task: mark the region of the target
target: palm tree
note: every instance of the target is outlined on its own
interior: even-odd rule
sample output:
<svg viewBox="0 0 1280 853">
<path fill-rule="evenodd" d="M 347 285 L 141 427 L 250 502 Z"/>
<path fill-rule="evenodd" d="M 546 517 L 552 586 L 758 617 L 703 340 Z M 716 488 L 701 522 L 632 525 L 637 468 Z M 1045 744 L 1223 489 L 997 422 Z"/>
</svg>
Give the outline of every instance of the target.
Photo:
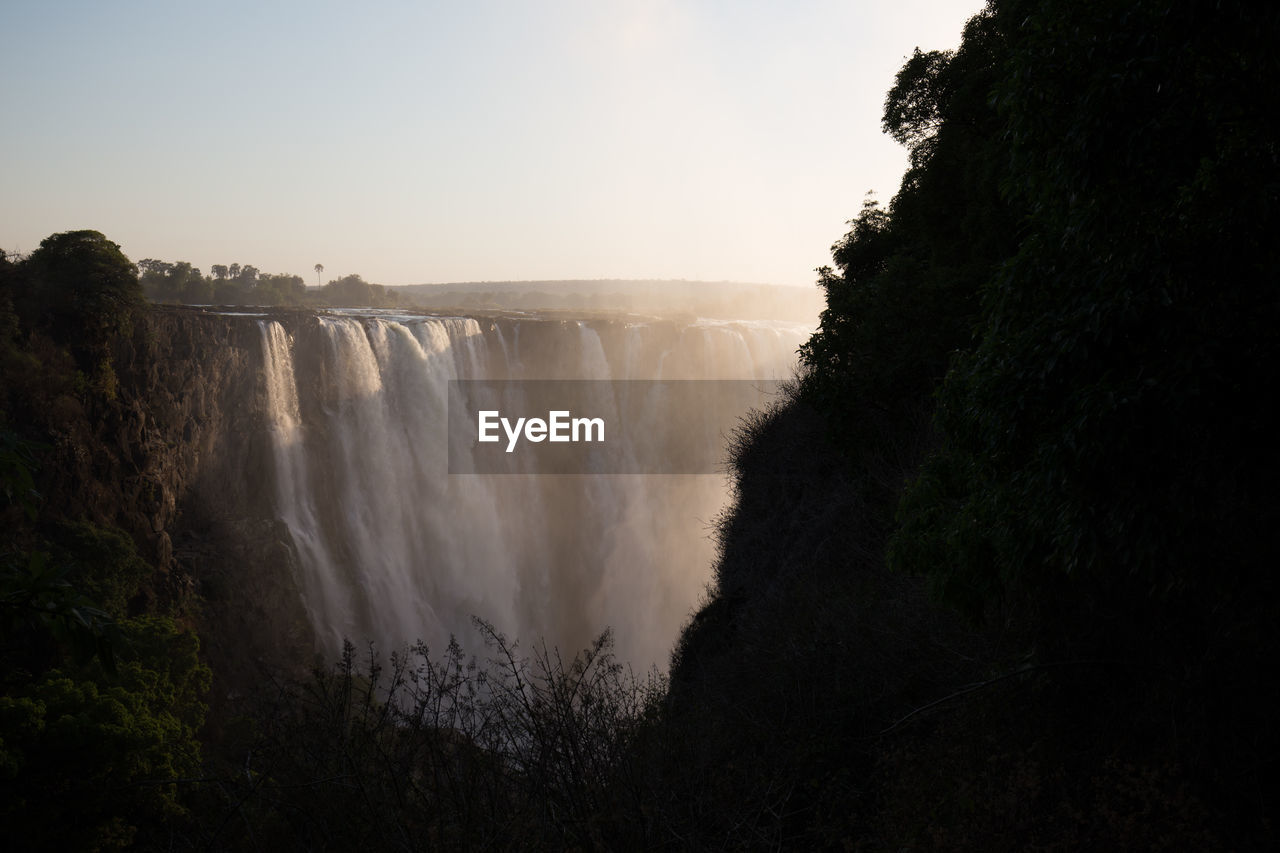
<svg viewBox="0 0 1280 853">
<path fill-rule="evenodd" d="M 320 277 L 324 269 L 324 265 L 318 263 L 314 265 L 314 269 L 317 275 L 317 285 L 320 286 Z"/>
</svg>

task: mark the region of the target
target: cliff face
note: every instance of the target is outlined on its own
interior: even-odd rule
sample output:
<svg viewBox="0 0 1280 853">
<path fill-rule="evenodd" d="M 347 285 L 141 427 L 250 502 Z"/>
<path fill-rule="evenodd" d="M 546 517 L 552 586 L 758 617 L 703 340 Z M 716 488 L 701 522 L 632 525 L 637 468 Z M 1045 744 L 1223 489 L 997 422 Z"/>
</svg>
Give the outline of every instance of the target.
<svg viewBox="0 0 1280 853">
<path fill-rule="evenodd" d="M 270 451 L 262 424 L 261 347 L 256 323 L 250 317 L 221 315 L 195 309 L 155 306 L 128 337 L 120 336 L 114 356 L 119 392 L 115 404 L 97 412 L 97 442 L 92 456 L 83 452 L 90 442 L 60 441 L 58 471 L 65 505 L 125 529 L 158 570 L 152 594 L 183 602 L 200 601 L 187 609 L 216 675 L 211 702 L 216 720 L 221 703 L 246 691 L 264 672 L 293 668 L 309 659 L 313 643 L 296 584 L 297 558 L 286 529 L 272 517 Z M 293 325 L 304 321 L 306 314 L 283 312 L 280 319 Z"/>
<path fill-rule="evenodd" d="M 131 605 L 138 612 L 158 603 L 198 630 L 214 674 L 213 710 L 269 673 L 295 671 L 320 653 L 333 660 L 343 637 L 389 650 L 420 638 L 439 649 L 454 635 L 464 640 L 474 613 L 521 637 L 542 637 L 564 649 L 580 648 L 607 625 L 617 629 L 622 653 L 642 667 L 665 663 L 677 631 L 704 584 L 713 551 L 698 520 L 713 517 L 725 503 L 724 484 L 713 478 L 640 483 L 606 478 L 530 482 L 446 476 L 442 384 L 453 377 L 499 379 L 765 378 L 789 374 L 804 326 L 597 314 L 493 312 L 464 317 L 365 316 L 359 311 L 329 314 L 297 309 L 206 310 L 194 307 L 151 306 L 113 338 L 112 380 L 102 393 L 64 393 L 65 412 L 43 424 L 54 445 L 44 462 L 46 504 L 62 518 L 120 527 L 156 570 Z M 702 429 L 717 442 L 720 434 L 711 419 L 675 433 L 690 445 Z"/>
<path fill-rule="evenodd" d="M 496 313 L 436 318 L 325 316 L 295 308 L 216 312 L 190 307 L 154 306 L 115 345 L 116 398 L 97 400 L 58 444 L 53 492 L 68 515 L 122 527 L 158 570 L 149 593 L 163 601 L 200 603 L 189 621 L 199 628 L 213 669 L 233 693 L 254 680 L 261 664 L 274 671 L 310 662 L 319 647 L 332 658 L 338 638 L 375 639 L 386 650 L 421 637 L 436 647 L 468 629 L 473 612 L 524 636 L 543 636 L 567 649 L 581 646 L 606 625 L 616 626 L 642 666 L 665 660 L 676 631 L 705 578 L 711 548 L 691 519 L 711 517 L 724 502 L 718 482 L 678 483 L 667 491 L 604 480 L 509 487 L 478 479 L 459 484 L 443 476 L 444 447 L 430 430 L 444 404 L 434 396 L 444 378 L 764 378 L 788 373 L 804 327 L 635 316 Z"/>
<path fill-rule="evenodd" d="M 175 569 L 172 540 L 197 493 L 209 507 L 253 506 L 256 495 L 242 475 L 257 459 L 257 415 L 252 404 L 260 358 L 243 324 L 230 317 L 162 307 L 153 310 L 142 331 L 126 341 L 115 359 L 123 393 L 117 419 L 106 430 L 116 451 L 123 502 L 119 522 L 138 539 L 152 544 L 152 555 L 161 569 Z"/>
</svg>

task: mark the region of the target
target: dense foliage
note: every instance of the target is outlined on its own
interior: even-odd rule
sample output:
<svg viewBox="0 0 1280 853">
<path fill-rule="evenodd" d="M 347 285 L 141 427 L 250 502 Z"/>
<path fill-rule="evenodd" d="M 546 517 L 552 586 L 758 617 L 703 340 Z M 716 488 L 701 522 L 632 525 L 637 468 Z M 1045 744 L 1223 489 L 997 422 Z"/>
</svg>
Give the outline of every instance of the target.
<svg viewBox="0 0 1280 853">
<path fill-rule="evenodd" d="M 197 733 L 204 719 L 203 695 L 209 684 L 209 670 L 199 661 L 197 637 L 167 616 L 143 613 L 128 603 L 151 573 L 123 532 L 84 521 L 44 524 L 38 501 L 31 499 L 30 527 L 18 522 L 0 560 L 0 810 L 7 828 L 33 850 L 118 849 L 144 838 L 154 841 L 185 821 L 187 814 L 176 783 L 199 773 L 202 755 Z M 7 485 L 31 483 L 25 457 L 6 473 Z M 6 521 L 16 522 L 13 503 L 5 503 Z M 6 442 L 22 447 L 21 441 L 8 432 Z"/>
<path fill-rule="evenodd" d="M 1165 612 L 1174 601 L 1254 595 L 1270 587 L 1277 542 L 1268 527 L 1278 508 L 1269 483 L 1278 461 L 1259 393 L 1276 382 L 1279 259 L 1272 239 L 1280 190 L 1276 147 L 1262 123 L 1275 109 L 1276 64 L 1269 46 L 1280 22 L 1274 12 L 1231 3 L 1207 15 L 1198 3 L 1086 4 L 1071 14 L 1010 2 L 1001 14 L 1037 22 L 1009 34 L 1005 78 L 994 91 L 1007 139 L 1005 194 L 1029 212 L 1023 240 L 984 287 L 979 338 L 949 373 L 938 415 L 945 446 L 913 490 L 895 550 L 903 564 L 937 573 L 949 597 L 977 611 L 1009 596 L 1037 600 L 1042 620 L 1067 599 L 1148 599 Z"/>
<path fill-rule="evenodd" d="M 56 332 L 60 338 L 97 350 L 103 350 L 112 334 L 129 321 L 131 314 L 140 304 L 142 295 L 134 266 L 121 252 L 119 246 L 97 231 L 85 230 L 54 234 L 44 240 L 25 262 L 26 286 L 18 295 L 35 324 Z"/>
<path fill-rule="evenodd" d="M 68 473 L 68 459 L 92 460 L 103 453 L 102 431 L 120 405 L 112 354 L 114 341 L 132 336 L 145 308 L 135 269 L 116 245 L 94 230 L 51 235 L 24 261 L 0 260 L 0 519 L 6 532 L 0 555 L 0 810 L 7 831 L 32 850 L 101 850 L 160 843 L 188 818 L 178 781 L 199 775 L 202 749 L 197 734 L 203 722 L 210 671 L 199 661 L 196 635 L 174 618 L 182 608 L 154 596 L 156 569 L 138 555 L 133 539 L 112 522 L 119 510 L 119 483 L 96 482 L 94 466 Z"/>
<path fill-rule="evenodd" d="M 888 211 L 869 203 L 833 252 L 838 271 L 821 271 L 829 303 L 819 332 L 805 348 L 805 397 L 827 414 L 854 478 L 883 467 L 884 448 L 905 445 L 916 455 L 894 455 L 900 476 L 875 492 L 893 567 L 928 577 L 943 600 L 976 617 L 1043 675 L 1045 699 L 1068 713 L 1074 731 L 1050 729 L 1037 748 L 1050 754 L 1131 762 L 1211 803 L 1222 826 L 1256 841 L 1266 824 L 1245 798 L 1274 803 L 1276 738 L 1266 718 L 1278 695 L 1270 671 L 1280 650 L 1275 622 L 1279 503 L 1271 486 L 1279 461 L 1266 401 L 1280 365 L 1280 263 L 1274 238 L 1280 189 L 1280 155 L 1265 118 L 1276 112 L 1278 13 L 1271 7 L 1244 3 L 995 1 L 966 28 L 964 43 L 954 55 L 916 52 L 903 67 L 886 102 L 885 129 L 911 148 L 911 167 Z M 976 740 L 987 731 L 974 714 L 951 734 Z M 1102 771 L 1089 762 L 1064 774 Z"/>
<path fill-rule="evenodd" d="M 1276 13 L 1241 4 L 1131 3 L 998 2 L 970 22 L 956 54 L 916 52 L 903 67 L 886 102 L 885 129 L 911 148 L 912 165 L 888 211 L 869 202 L 833 254 L 840 272 L 821 271 L 829 302 L 819 331 L 805 348 L 806 394 L 838 422 L 854 423 L 849 452 L 857 456 L 878 423 L 894 436 L 912 428 L 911 413 L 934 408 L 933 391 L 941 387 L 936 424 L 941 447 L 911 490 L 893 552 L 901 566 L 934 574 L 947 599 L 978 614 L 1014 595 L 1059 600 L 1063 581 L 1092 587 L 1159 599 L 1192 586 L 1224 595 L 1239 578 L 1261 583 L 1276 554 L 1262 521 L 1274 514 L 1266 483 L 1277 462 L 1258 395 L 1274 381 L 1277 253 L 1272 240 L 1279 186 L 1276 147 L 1263 125 L 1274 109 Z M 1225 550 L 1233 564 L 1229 579 L 1208 571 Z"/>
<path fill-rule="evenodd" d="M 898 75 L 886 100 L 884 128 L 911 149 L 910 167 L 888 209 L 868 198 L 849 233 L 832 248 L 836 269 L 821 268 L 819 283 L 828 295 L 819 330 L 801 350 L 808 369 L 804 393 L 846 430 L 838 440 L 849 449 L 874 446 L 900 456 L 894 448 L 915 444 L 932 404 L 930 396 L 956 350 L 969 345 L 979 309 L 979 290 L 1018 241 L 1021 209 L 1001 195 L 997 181 L 1002 173 L 1000 119 L 987 96 L 1000 73 L 1000 35 L 996 17 L 981 14 L 967 25 L 963 44 L 956 52 L 915 52 Z M 886 524 L 893 512 L 887 505 L 881 513 Z M 891 503 L 893 496 L 881 494 L 878 501 Z"/>
<path fill-rule="evenodd" d="M 48 334 L 57 344 L 64 346 L 74 355 L 77 365 L 97 387 L 110 397 L 114 392 L 116 378 L 109 359 L 110 342 L 114 336 L 130 334 L 134 314 L 143 301 L 134 265 L 122 254 L 118 246 L 95 230 L 56 233 L 45 239 L 23 264 L 20 272 L 22 285 L 17 287 L 18 273 L 13 274 L 13 299 L 33 330 Z"/>
</svg>

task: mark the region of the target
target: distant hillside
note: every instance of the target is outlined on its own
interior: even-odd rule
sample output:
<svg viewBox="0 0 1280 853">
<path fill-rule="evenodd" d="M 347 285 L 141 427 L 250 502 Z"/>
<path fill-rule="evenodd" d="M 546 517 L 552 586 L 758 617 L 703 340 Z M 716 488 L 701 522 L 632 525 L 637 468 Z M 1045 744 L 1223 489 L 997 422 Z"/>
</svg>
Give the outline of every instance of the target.
<svg viewBox="0 0 1280 853">
<path fill-rule="evenodd" d="M 739 319 L 774 319 L 816 323 L 824 302 L 819 288 L 799 288 L 780 285 L 676 280 L 611 280 L 506 281 L 407 285 L 391 289 L 404 300 L 428 308 L 489 308 L 526 310 L 557 309 L 617 310 L 662 314 L 692 314 L 700 316 Z"/>
</svg>

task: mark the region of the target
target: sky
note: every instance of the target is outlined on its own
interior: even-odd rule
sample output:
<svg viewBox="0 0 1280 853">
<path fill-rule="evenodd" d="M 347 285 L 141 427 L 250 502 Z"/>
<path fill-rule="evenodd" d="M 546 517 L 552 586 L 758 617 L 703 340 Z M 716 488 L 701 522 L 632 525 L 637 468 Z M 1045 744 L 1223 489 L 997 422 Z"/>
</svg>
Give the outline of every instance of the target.
<svg viewBox="0 0 1280 853">
<path fill-rule="evenodd" d="M 454 0 L 450 2 L 247 2 L 0 0 L 0 249 L 28 254 L 49 234 L 76 229 L 101 230 L 133 260 L 189 261 L 208 273 L 211 264 L 252 264 L 263 272 L 300 274 L 314 285 L 319 262 L 326 280 L 353 272 L 380 284 L 596 278 L 725 280 L 810 286 L 870 189 L 884 202 L 893 196 L 906 164 L 906 152 L 879 129 L 885 93 L 911 49 L 953 49 L 981 0 Z"/>
</svg>

